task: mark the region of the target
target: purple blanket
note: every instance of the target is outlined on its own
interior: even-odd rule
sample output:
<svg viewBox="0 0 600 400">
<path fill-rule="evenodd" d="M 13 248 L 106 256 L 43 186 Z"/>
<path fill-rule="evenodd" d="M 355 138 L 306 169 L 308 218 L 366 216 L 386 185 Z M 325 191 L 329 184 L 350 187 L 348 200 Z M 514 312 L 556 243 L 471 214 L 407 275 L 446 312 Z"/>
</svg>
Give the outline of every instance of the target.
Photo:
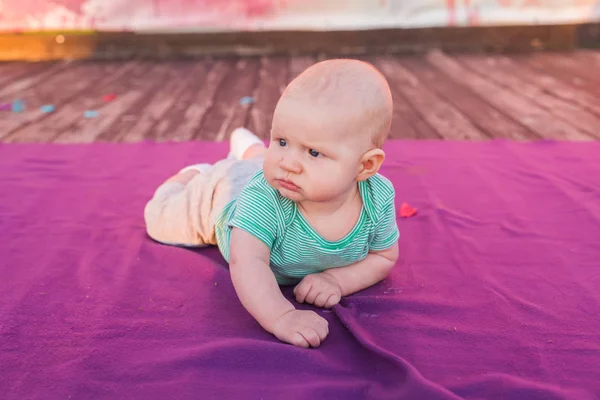
<svg viewBox="0 0 600 400">
<path fill-rule="evenodd" d="M 398 205 L 407 202 L 419 210 L 415 217 L 398 220 L 401 233 L 401 260 L 388 280 L 343 300 L 333 311 L 318 311 L 330 321 L 330 336 L 319 349 L 304 350 L 281 343 L 258 327 L 237 300 L 224 262 L 216 249 L 196 251 L 160 245 L 145 236 L 142 207 L 160 182 L 185 164 L 214 161 L 227 153 L 225 144 L 191 143 L 116 145 L 0 145 L 0 398 L 5 399 L 378 399 L 593 399 L 600 396 L 600 143 L 522 143 L 496 142 L 390 142 L 384 173 L 396 184 Z"/>
</svg>

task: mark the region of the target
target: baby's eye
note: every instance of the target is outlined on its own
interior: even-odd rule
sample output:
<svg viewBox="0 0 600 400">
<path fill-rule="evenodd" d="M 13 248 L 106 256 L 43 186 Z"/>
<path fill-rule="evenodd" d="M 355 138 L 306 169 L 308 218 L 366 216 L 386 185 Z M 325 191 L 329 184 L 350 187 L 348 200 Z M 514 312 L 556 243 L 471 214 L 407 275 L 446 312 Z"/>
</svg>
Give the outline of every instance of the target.
<svg viewBox="0 0 600 400">
<path fill-rule="evenodd" d="M 287 144 L 287 142 L 283 139 L 279 139 L 279 144 L 281 147 L 285 147 Z"/>
<path fill-rule="evenodd" d="M 321 154 L 320 153 L 312 149 L 311 150 L 310 148 L 309 153 L 312 157 L 317 157 Z"/>
</svg>

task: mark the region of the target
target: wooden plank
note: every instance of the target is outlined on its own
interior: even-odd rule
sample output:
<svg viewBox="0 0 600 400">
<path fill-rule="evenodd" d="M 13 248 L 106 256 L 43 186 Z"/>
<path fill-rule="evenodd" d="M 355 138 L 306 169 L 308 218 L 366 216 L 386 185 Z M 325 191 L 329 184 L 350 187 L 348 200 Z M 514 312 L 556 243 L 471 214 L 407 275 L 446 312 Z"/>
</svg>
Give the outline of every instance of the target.
<svg viewBox="0 0 600 400">
<path fill-rule="evenodd" d="M 534 85 L 559 98 L 580 106 L 600 116 L 600 98 L 586 91 L 573 86 L 566 83 L 562 80 L 551 75 L 543 71 L 535 71 L 524 63 L 520 63 L 511 58 L 501 55 L 491 55 L 486 57 L 489 63 L 493 63 L 508 73 L 515 74 Z"/>
<path fill-rule="evenodd" d="M 21 62 L 12 62 L 10 63 L 0 63 L 1 67 L 0 72 L 0 88 L 5 85 L 9 85 L 12 81 L 18 80 L 26 76 L 36 73 L 50 66 L 55 63 L 43 63 Z"/>
<path fill-rule="evenodd" d="M 113 101 L 99 106 L 95 109 L 98 113 L 98 117 L 89 119 L 84 118 L 78 119 L 75 125 L 57 139 L 57 142 L 65 142 L 72 141 L 82 143 L 87 143 L 97 141 L 114 141 L 123 131 L 130 132 L 138 119 L 141 111 L 150 100 L 157 89 L 163 85 L 169 71 L 169 64 L 165 62 L 153 63 L 149 69 L 140 68 L 127 84 L 126 90 Z"/>
<path fill-rule="evenodd" d="M 174 139 L 181 141 L 191 140 L 200 135 L 199 129 L 202 125 L 204 117 L 213 105 L 215 96 L 228 73 L 233 67 L 233 60 L 220 60 L 215 62 L 207 77 L 204 85 L 195 95 L 190 105 L 185 112 L 183 116 L 182 122 L 177 129 Z"/>
<path fill-rule="evenodd" d="M 238 60 L 221 87 L 215 97 L 214 105 L 206 114 L 202 125 L 200 138 L 204 140 L 218 141 L 222 141 L 228 138 L 232 130 L 238 127 L 245 125 L 248 112 L 251 104 L 240 104 L 240 99 L 251 95 L 258 81 L 259 61 L 256 57 Z"/>
<path fill-rule="evenodd" d="M 0 61 L 0 77 L 4 77 L 4 76 L 12 71 L 16 70 L 18 68 L 19 64 L 18 62 L 6 62 Z"/>
<path fill-rule="evenodd" d="M 530 56 L 533 59 L 537 59 L 544 63 L 550 63 L 567 71 L 575 75 L 596 83 L 596 84 L 600 84 L 600 74 L 597 68 L 587 62 L 579 60 L 572 55 L 577 53 L 535 53 Z"/>
<path fill-rule="evenodd" d="M 464 67 L 443 53 L 435 50 L 427 55 L 427 60 L 442 73 L 450 77 L 457 82 L 468 87 L 496 107 L 500 111 L 524 125 L 539 136 L 545 138 L 559 140 L 592 140 L 591 136 L 584 133 L 574 127 L 555 118 L 542 108 L 529 100 L 482 77 L 478 74 Z"/>
<path fill-rule="evenodd" d="M 17 62 L 0 62 L 0 88 L 4 84 L 12 79 L 12 77 L 21 71 L 29 65 L 29 63 Z"/>
<path fill-rule="evenodd" d="M 271 128 L 273 112 L 280 97 L 287 85 L 288 75 L 288 60 L 284 57 L 263 57 L 261 60 L 261 65 L 259 82 L 255 95 L 254 93 L 255 102 L 251 108 L 250 113 L 250 129 L 259 137 L 265 139 L 269 137 Z"/>
<path fill-rule="evenodd" d="M 288 79 L 287 77 L 288 84 L 299 75 L 308 68 L 317 62 L 316 57 L 312 55 L 306 55 L 302 56 L 292 56 L 289 58 L 288 75 Z"/>
<path fill-rule="evenodd" d="M 37 68 L 32 69 L 27 73 L 12 79 L 11 82 L 6 82 L 5 86 L 0 89 L 0 102 L 10 101 L 19 96 L 22 91 L 48 79 L 52 76 L 65 70 L 70 63 L 68 60 L 63 62 L 49 63 L 44 63 L 37 66 Z"/>
<path fill-rule="evenodd" d="M 574 56 L 578 59 L 584 62 L 590 62 L 595 65 L 596 68 L 600 68 L 600 50 L 580 50 L 576 52 L 575 52 Z"/>
<path fill-rule="evenodd" d="M 518 71 L 511 70 L 507 71 L 503 69 L 502 65 L 486 58 L 473 56 L 463 56 L 457 59 L 479 74 L 530 99 L 537 104 L 544 108 L 555 117 L 559 118 L 585 132 L 593 136 L 600 133 L 600 118 L 582 108 L 575 106 L 571 103 L 556 97 L 549 94 L 542 88 L 534 84 L 529 80 L 519 75 Z"/>
<path fill-rule="evenodd" d="M 392 93 L 394 108 L 392 122 L 389 135 L 389 139 L 406 139 L 410 140 L 425 139 L 414 126 L 415 120 L 422 120 L 420 116 L 405 99 L 402 94 L 395 90 L 395 88 L 390 88 Z M 436 135 L 433 130 L 434 129 L 429 128 L 434 135 Z"/>
<path fill-rule="evenodd" d="M 189 83 L 187 79 L 195 76 L 197 72 L 201 67 L 198 63 L 188 62 L 175 62 L 168 65 L 168 74 L 164 80 L 165 84 L 150 94 L 149 100 L 147 104 L 144 108 L 138 110 L 134 123 L 130 128 L 120 129 L 112 140 L 124 142 L 137 142 L 145 140 L 154 126 L 165 117 L 178 100 L 181 93 Z"/>
<path fill-rule="evenodd" d="M 542 72 L 566 83 L 574 88 L 587 92 L 591 95 L 596 97 L 600 96 L 600 85 L 576 75 L 565 69 L 548 62 L 543 62 L 540 59 L 531 57 L 531 55 L 522 55 L 520 56 L 511 56 L 511 59 L 518 64 L 526 66 L 536 72 Z"/>
<path fill-rule="evenodd" d="M 186 84 L 184 88 L 180 93 L 178 98 L 175 104 L 163 118 L 157 122 L 147 136 L 148 140 L 162 141 L 175 139 L 179 126 L 184 119 L 184 115 L 186 111 L 190 107 L 205 83 L 209 72 L 213 66 L 213 61 L 208 59 L 194 60 L 195 66 L 194 75 L 187 77 L 180 77 L 185 80 Z"/>
<path fill-rule="evenodd" d="M 123 77 L 130 79 L 138 64 L 137 62 L 129 62 L 115 64 L 118 69 L 111 73 L 107 74 L 96 84 L 92 86 L 45 118 L 40 119 L 14 131 L 12 135 L 12 141 L 17 142 L 52 142 L 57 138 L 76 124 L 77 120 L 83 119 L 85 110 L 95 110 L 101 108 L 103 104 L 101 99 L 103 95 L 108 94 L 107 90 L 116 89 L 114 82 L 119 80 Z M 116 92 L 121 96 L 122 92 Z M 122 85 L 117 88 L 123 89 Z"/>
<path fill-rule="evenodd" d="M 409 102 L 418 110 L 422 113 L 423 117 L 438 133 L 441 137 L 451 140 L 478 140 L 486 138 L 486 135 L 476 127 L 457 109 L 443 100 L 432 92 L 419 81 L 415 75 L 401 65 L 397 58 L 389 57 L 377 57 L 374 64 L 385 74 L 391 85 L 404 95 L 405 99 Z"/>
<path fill-rule="evenodd" d="M 585 68 L 590 77 L 589 79 L 593 82 L 596 87 L 600 85 L 600 77 L 598 77 L 600 69 L 600 50 L 580 50 L 569 53 L 569 58 L 571 58 L 573 62 L 578 64 Z M 592 73 L 596 71 L 596 74 Z M 597 94 L 600 96 L 600 93 Z"/>
<path fill-rule="evenodd" d="M 406 139 L 410 140 L 427 139 L 440 139 L 441 137 L 423 118 L 421 114 L 415 108 L 406 98 L 396 85 L 391 81 L 390 77 L 386 76 L 392 94 L 394 109 L 393 119 L 389 136 L 390 139 Z M 361 59 L 374 65 L 377 64 L 376 57 L 366 57 Z M 385 71 L 381 71 L 385 75 Z"/>
<path fill-rule="evenodd" d="M 154 98 L 160 94 L 172 95 L 162 89 L 171 78 L 173 64 L 167 61 L 162 61 L 157 63 L 153 63 L 151 68 L 137 77 L 135 81 L 130 83 L 129 87 L 129 91 L 134 91 L 143 94 L 132 102 L 128 108 L 122 110 L 115 115 L 109 115 L 113 122 L 102 131 L 98 137 L 99 141 L 118 141 L 122 136 L 130 134 L 134 136 L 134 140 L 138 140 L 134 128 L 144 113 L 144 111 Z"/>
<path fill-rule="evenodd" d="M 27 107 L 26 111 L 22 113 L 7 113 L 0 127 L 0 137 L 6 137 L 19 128 L 39 120 L 47 118 L 53 115 L 44 113 L 40 110 L 40 106 L 47 104 L 52 104 L 57 109 L 77 97 L 81 92 L 86 90 L 96 82 L 116 68 L 116 64 L 109 64 L 82 62 L 73 65 L 61 74 L 54 75 L 47 80 L 35 86 L 27 88 L 21 92 L 20 97 L 25 103 Z M 18 138 L 8 137 L 8 141 L 18 140 Z M 43 136 L 43 131 L 39 133 Z"/>
<path fill-rule="evenodd" d="M 467 117 L 482 131 L 488 136 L 494 138 L 503 138 L 515 140 L 529 140 L 539 137 L 526 128 L 500 112 L 486 101 L 468 88 L 457 83 L 440 73 L 423 59 L 401 59 L 402 65 L 412 72 L 424 85 L 454 106 Z"/>
<path fill-rule="evenodd" d="M 133 90 L 126 93 L 114 101 L 106 105 L 102 110 L 102 115 L 92 119 L 81 119 L 77 120 L 74 126 L 66 132 L 55 139 L 55 143 L 90 143 L 95 142 L 100 135 L 111 127 L 122 111 L 129 108 L 143 97 L 145 92 Z"/>
<path fill-rule="evenodd" d="M 394 107 L 394 112 L 389 139 L 428 140 L 442 139 L 442 136 L 424 120 L 420 112 L 407 100 L 405 96 L 393 82 L 391 82 L 390 77 L 386 76 L 392 94 Z M 367 57 L 361 59 L 374 65 L 377 64 L 376 57 Z M 385 77 L 385 71 L 380 71 Z"/>
</svg>

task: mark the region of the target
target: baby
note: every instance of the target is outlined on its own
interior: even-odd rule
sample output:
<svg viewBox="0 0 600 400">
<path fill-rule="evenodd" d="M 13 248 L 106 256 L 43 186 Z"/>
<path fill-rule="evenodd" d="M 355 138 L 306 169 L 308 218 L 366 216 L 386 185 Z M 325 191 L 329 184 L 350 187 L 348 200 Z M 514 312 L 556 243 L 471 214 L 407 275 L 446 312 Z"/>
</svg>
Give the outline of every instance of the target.
<svg viewBox="0 0 600 400">
<path fill-rule="evenodd" d="M 254 134 L 242 128 L 232 133 L 230 157 L 211 166 L 203 164 L 185 168 L 158 188 L 145 210 L 148 235 L 162 243 L 187 246 L 217 245 L 229 264 L 232 281 L 241 303 L 263 328 L 282 341 L 301 347 L 318 347 L 328 334 L 328 322 L 314 311 L 298 310 L 283 295 L 278 285 L 295 285 L 294 294 L 297 302 L 329 308 L 337 304 L 341 298 L 376 284 L 386 277 L 397 261 L 399 232 L 396 223 L 393 185 L 378 173 L 385 157 L 382 147 L 390 128 L 393 110 L 391 94 L 385 78 L 372 66 L 361 61 L 340 59 L 320 62 L 310 67 L 289 84 L 276 106 L 268 149 Z"/>
</svg>

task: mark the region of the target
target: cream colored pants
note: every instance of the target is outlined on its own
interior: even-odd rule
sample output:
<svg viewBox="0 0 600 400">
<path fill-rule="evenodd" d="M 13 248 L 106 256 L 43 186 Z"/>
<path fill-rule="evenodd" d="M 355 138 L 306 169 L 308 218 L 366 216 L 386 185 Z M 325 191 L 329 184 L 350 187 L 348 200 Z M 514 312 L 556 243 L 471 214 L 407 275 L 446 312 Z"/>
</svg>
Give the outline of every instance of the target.
<svg viewBox="0 0 600 400">
<path fill-rule="evenodd" d="M 230 159 L 219 161 L 207 173 L 200 173 L 186 184 L 171 182 L 164 183 L 156 191 L 153 197 L 145 206 L 144 215 L 148 235 L 155 240 L 165 244 L 190 247 L 216 245 L 215 226 L 215 221 L 225 206 L 237 197 L 247 182 L 263 166 L 263 158 L 257 158 L 248 160 L 234 160 Z"/>
</svg>

